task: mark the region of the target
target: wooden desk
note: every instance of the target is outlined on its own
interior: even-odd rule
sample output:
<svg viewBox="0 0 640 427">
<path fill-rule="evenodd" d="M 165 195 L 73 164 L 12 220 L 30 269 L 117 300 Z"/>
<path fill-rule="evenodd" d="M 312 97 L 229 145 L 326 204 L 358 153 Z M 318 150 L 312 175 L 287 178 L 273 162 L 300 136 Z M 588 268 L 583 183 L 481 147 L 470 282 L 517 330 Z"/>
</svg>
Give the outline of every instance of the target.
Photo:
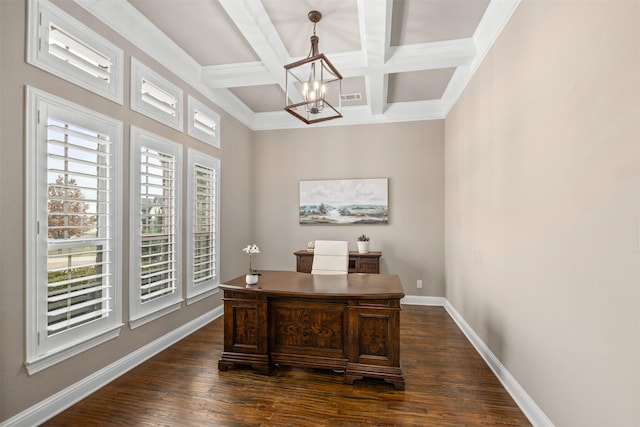
<svg viewBox="0 0 640 427">
<path fill-rule="evenodd" d="M 381 252 L 377 251 L 371 251 L 367 253 L 360 253 L 356 251 L 350 251 L 349 254 L 348 273 L 362 273 L 379 274 L 379 260 L 381 256 Z M 311 273 L 313 260 L 314 252 L 304 249 L 294 252 L 296 259 L 296 271 L 300 272 Z"/>
<path fill-rule="evenodd" d="M 270 374 L 276 364 L 327 369 L 344 370 L 344 382 L 350 384 L 364 377 L 382 378 L 399 389 L 404 389 L 404 380 L 400 362 L 400 300 L 404 294 L 398 275 L 356 274 L 331 276 L 282 271 L 263 271 L 257 285 L 246 285 L 244 275 L 219 286 L 224 290 L 224 350 L 217 367 L 223 371 L 236 364 L 249 365 L 261 373 Z"/>
</svg>

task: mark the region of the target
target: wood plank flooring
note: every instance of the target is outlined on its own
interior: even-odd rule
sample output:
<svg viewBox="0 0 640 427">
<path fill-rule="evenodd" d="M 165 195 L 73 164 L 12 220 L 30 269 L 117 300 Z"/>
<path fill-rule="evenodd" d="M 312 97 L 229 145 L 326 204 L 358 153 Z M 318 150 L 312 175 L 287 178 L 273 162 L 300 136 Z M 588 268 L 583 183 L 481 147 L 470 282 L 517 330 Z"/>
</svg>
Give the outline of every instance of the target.
<svg viewBox="0 0 640 427">
<path fill-rule="evenodd" d="M 225 372 L 218 371 L 217 364 L 223 350 L 223 318 L 218 319 L 157 355 L 47 422 L 45 426 L 347 426 L 529 426 L 529 422 L 475 350 L 442 307 L 404 306 L 401 315 L 401 357 L 407 388 L 402 392 L 382 380 L 364 379 L 352 385 L 343 384 L 341 374 L 332 371 L 296 368 L 279 366 L 271 377 L 255 374 L 250 368 L 238 367 Z"/>
</svg>

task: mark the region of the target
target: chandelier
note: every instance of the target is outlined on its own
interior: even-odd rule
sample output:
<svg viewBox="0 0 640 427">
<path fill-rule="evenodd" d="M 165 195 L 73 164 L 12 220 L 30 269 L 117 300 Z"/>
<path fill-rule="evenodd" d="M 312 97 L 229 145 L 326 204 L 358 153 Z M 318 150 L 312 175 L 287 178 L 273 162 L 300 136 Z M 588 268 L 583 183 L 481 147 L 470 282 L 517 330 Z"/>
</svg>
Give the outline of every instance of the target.
<svg viewBox="0 0 640 427">
<path fill-rule="evenodd" d="M 311 124 L 342 117 L 341 110 L 342 76 L 324 54 L 319 53 L 319 38 L 316 34 L 316 25 L 323 15 L 317 11 L 312 11 L 307 14 L 309 19 L 313 24 L 313 34 L 311 38 L 311 48 L 307 58 L 285 65 L 286 79 L 285 104 L 285 110 L 307 124 Z"/>
</svg>

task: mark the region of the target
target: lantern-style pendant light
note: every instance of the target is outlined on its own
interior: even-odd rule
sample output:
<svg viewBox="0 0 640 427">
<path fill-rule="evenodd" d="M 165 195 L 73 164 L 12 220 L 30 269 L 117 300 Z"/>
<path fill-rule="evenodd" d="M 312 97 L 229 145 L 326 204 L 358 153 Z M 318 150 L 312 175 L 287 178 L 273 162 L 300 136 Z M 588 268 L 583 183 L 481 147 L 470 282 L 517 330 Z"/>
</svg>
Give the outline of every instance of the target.
<svg viewBox="0 0 640 427">
<path fill-rule="evenodd" d="M 324 54 L 319 53 L 319 38 L 316 34 L 316 25 L 322 17 L 321 13 L 317 11 L 312 11 L 307 14 L 309 19 L 313 24 L 313 34 L 310 39 L 311 47 L 308 57 L 284 66 L 286 75 L 285 110 L 307 124 L 311 124 L 342 117 L 341 110 L 342 76 Z"/>
</svg>

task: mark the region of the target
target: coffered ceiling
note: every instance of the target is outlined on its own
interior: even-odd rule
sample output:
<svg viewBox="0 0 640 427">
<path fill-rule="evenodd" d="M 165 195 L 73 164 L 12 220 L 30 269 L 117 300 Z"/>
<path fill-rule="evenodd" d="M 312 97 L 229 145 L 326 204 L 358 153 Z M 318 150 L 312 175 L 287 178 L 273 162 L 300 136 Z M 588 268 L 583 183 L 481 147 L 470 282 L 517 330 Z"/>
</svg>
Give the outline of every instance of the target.
<svg viewBox="0 0 640 427">
<path fill-rule="evenodd" d="M 290 128 L 307 126 L 284 111 L 285 64 L 308 56 L 313 25 L 307 18 L 308 11 L 319 10 L 323 16 L 316 29 L 320 49 L 343 75 L 343 94 L 354 100 L 343 100 L 343 118 L 309 126 L 332 126 L 444 118 L 453 105 L 488 50 L 518 5 L 519 0 L 108 0 L 74 0 L 82 6 L 196 88 L 227 112 L 254 130 Z"/>
</svg>

